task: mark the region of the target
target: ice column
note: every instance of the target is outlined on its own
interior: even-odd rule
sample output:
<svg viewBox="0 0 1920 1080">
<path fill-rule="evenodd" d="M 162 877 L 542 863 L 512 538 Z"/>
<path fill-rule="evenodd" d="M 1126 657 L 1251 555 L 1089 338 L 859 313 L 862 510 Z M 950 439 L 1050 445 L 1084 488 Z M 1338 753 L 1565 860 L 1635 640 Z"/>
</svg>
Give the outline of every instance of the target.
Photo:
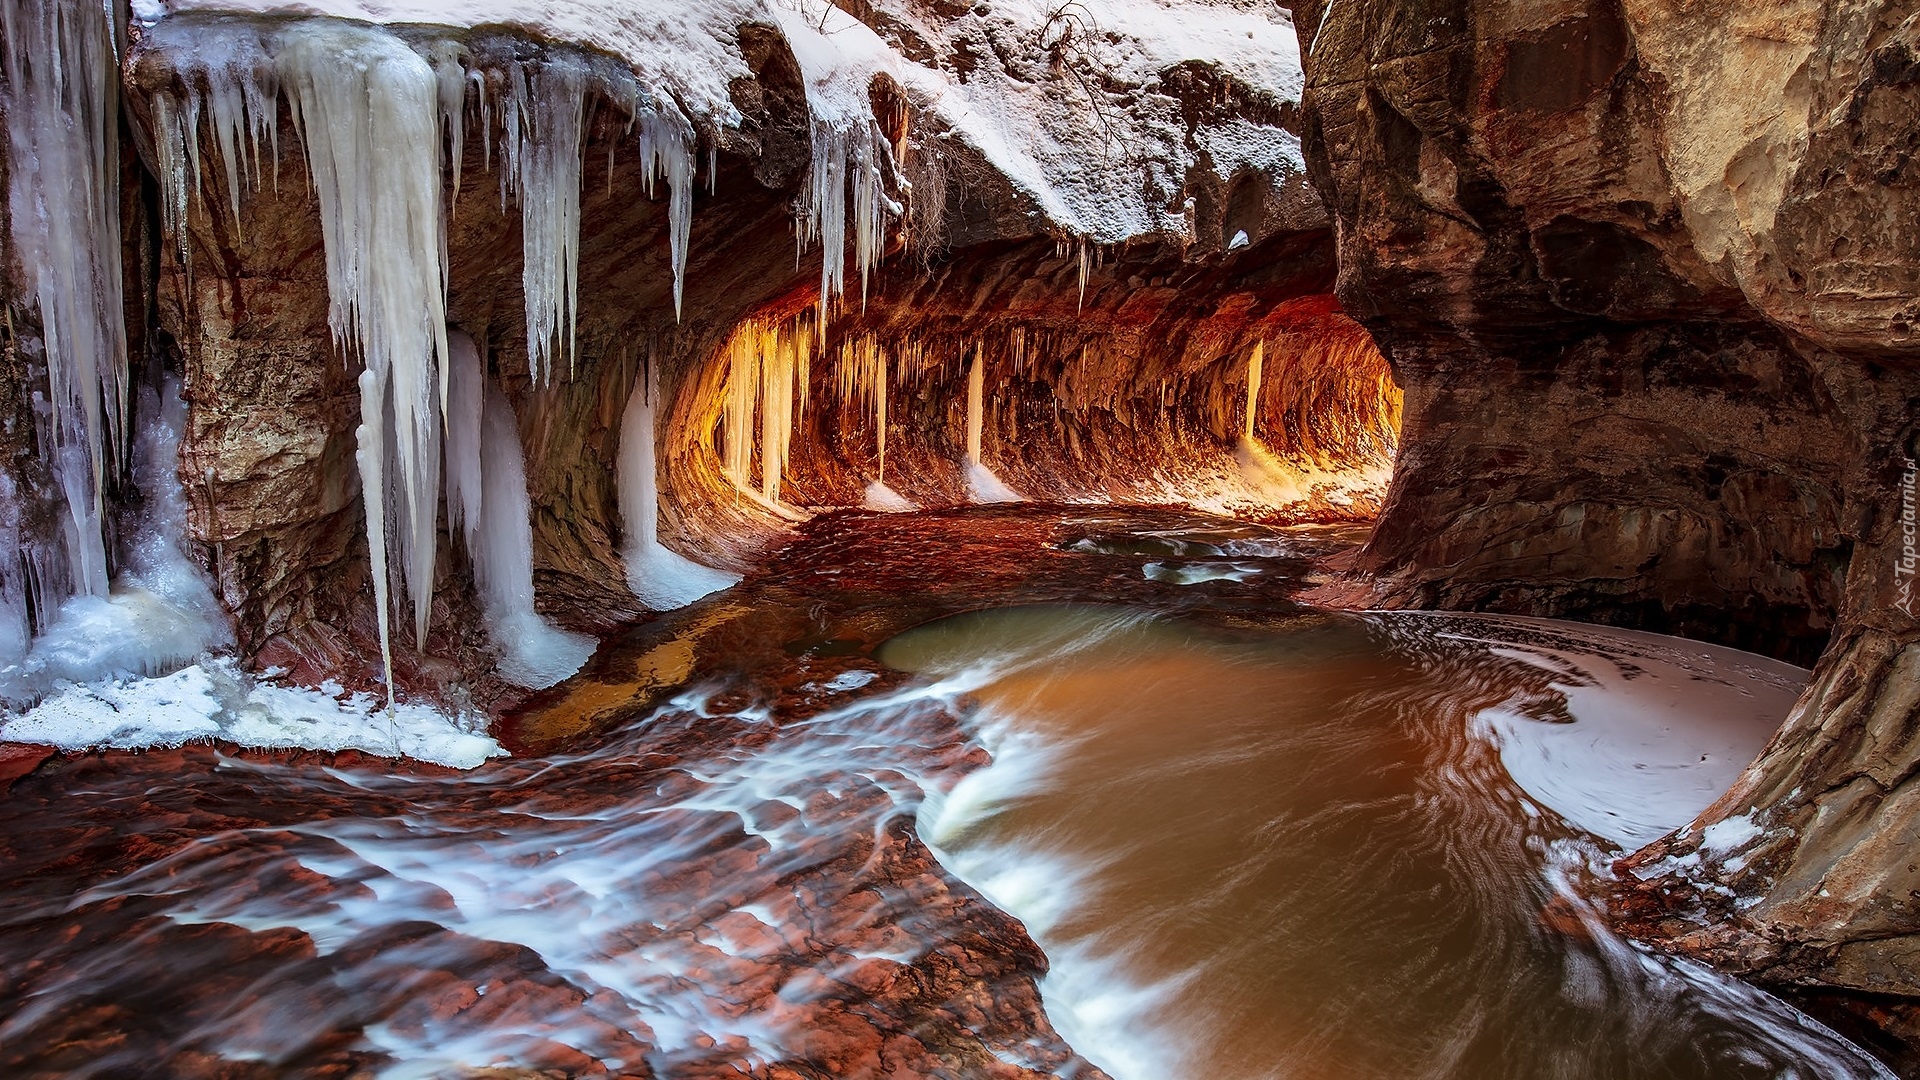
<svg viewBox="0 0 1920 1080">
<path fill-rule="evenodd" d="M 596 644 L 590 636 L 561 630 L 539 615 L 535 607 L 530 506 L 520 439 L 512 409 L 502 391 L 490 381 L 472 338 L 456 330 L 449 335 L 449 404 L 446 454 L 449 525 L 461 528 L 491 641 L 500 652 L 499 674 L 510 683 L 536 689 L 553 685 L 577 671 L 593 653 Z"/>
<path fill-rule="evenodd" d="M 439 479 L 440 368 L 446 357 L 438 85 L 433 70 L 418 54 L 384 30 L 317 19 L 288 28 L 281 39 L 276 68 L 304 143 L 320 213 L 329 285 L 329 322 L 338 343 L 362 359 L 359 457 L 384 665 L 392 693 L 388 568 L 389 484 L 397 497 L 391 511 L 403 579 L 413 603 L 415 643 L 423 647 L 432 594 Z"/>
<path fill-rule="evenodd" d="M 981 465 L 984 418 L 984 372 L 980 347 L 976 345 L 968 379 L 966 450 L 969 463 L 973 465 Z"/>
<path fill-rule="evenodd" d="M 669 188 L 669 238 L 674 280 L 674 297 L 676 320 L 681 317 L 684 281 L 690 233 L 694 166 L 694 132 L 691 124 L 671 99 L 657 95 L 639 106 L 639 147 L 647 195 L 653 198 L 655 178 L 664 176 Z"/>
<path fill-rule="evenodd" d="M 659 540 L 658 523 L 659 510 L 656 423 L 660 400 L 657 372 L 650 362 L 641 383 L 634 388 L 623 414 L 617 474 L 618 505 L 627 532 L 623 553 L 630 588 L 643 603 L 657 611 L 677 608 L 738 581 L 737 576 L 696 563 L 665 547 Z"/>
<path fill-rule="evenodd" d="M 66 558 L 48 562 L 54 604 L 68 595 L 106 593 L 109 571 L 102 529 L 104 480 L 126 454 L 126 336 L 123 318 L 118 137 L 118 65 L 110 5 L 69 3 L 64 0 L 8 0 L 0 6 L 6 83 L 0 103 L 6 115 L 10 167 L 8 196 L 12 249 L 40 318 L 51 408 L 39 433 L 39 450 L 65 502 L 61 544 Z"/>
<path fill-rule="evenodd" d="M 1254 439 L 1264 362 L 1264 342 L 1256 341 L 1249 357 L 1248 366 L 1248 393 L 1244 425 L 1243 437 L 1250 442 Z"/>
</svg>

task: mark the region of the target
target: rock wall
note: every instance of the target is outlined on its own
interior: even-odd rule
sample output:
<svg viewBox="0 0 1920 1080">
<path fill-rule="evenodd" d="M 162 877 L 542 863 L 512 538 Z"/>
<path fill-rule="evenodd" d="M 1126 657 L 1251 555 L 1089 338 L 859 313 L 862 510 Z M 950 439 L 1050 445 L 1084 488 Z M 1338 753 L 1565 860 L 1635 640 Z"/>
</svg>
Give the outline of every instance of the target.
<svg viewBox="0 0 1920 1080">
<path fill-rule="evenodd" d="M 1333 468 L 1359 463 L 1381 473 L 1398 399 L 1365 335 L 1331 301 L 1331 232 L 1297 162 L 1297 74 L 1289 55 L 1237 32 L 1140 41 L 1085 22 L 855 4 L 860 24 L 800 27 L 779 10 L 719 2 L 699 8 L 715 70 L 689 75 L 636 42 L 529 23 L 527 32 L 395 24 L 390 31 L 436 64 L 455 56 L 453 102 L 467 116 L 465 144 L 446 138 L 446 321 L 473 336 L 516 411 L 531 489 L 537 605 L 560 625 L 600 635 L 648 614 L 626 584 L 616 468 L 624 407 L 649 369 L 663 384 L 661 527 L 668 544 L 711 564 L 744 570 L 791 522 L 739 493 L 717 457 L 727 342 L 749 321 L 825 309 L 830 347 L 870 338 L 892 351 L 940 341 L 955 357 L 902 383 L 894 428 L 902 488 L 927 506 L 965 501 L 963 342 L 988 342 L 999 366 L 989 456 L 1028 495 L 1176 498 L 1187 474 L 1244 487 L 1236 449 L 1252 344 L 1263 340 L 1278 372 L 1261 393 L 1263 439 Z M 269 97 L 257 177 L 233 182 L 211 111 L 195 133 L 197 182 L 174 236 L 150 212 L 133 231 L 154 316 L 139 345 L 182 373 L 190 412 L 181 465 L 198 540 L 249 658 L 311 682 L 330 676 L 367 689 L 381 682 L 357 452 L 361 360 L 334 340 L 321 220 L 291 99 Z M 522 268 L 527 234 L 497 135 L 515 74 L 570 63 L 591 72 L 632 64 L 643 94 L 669 94 L 693 121 L 696 177 L 683 299 L 676 314 L 669 191 L 636 156 L 634 109 L 591 78 L 583 107 L 577 346 L 551 384 L 532 377 Z M 236 70 L 225 40 L 241 41 L 272 66 L 269 24 L 224 14 L 217 3 L 183 3 L 135 25 L 124 69 L 130 185 L 147 204 L 167 203 L 169 108 L 219 97 L 213 72 Z M 396 650 L 396 682 L 408 692 L 503 709 L 521 696 L 496 678 L 466 554 L 450 534 L 438 546 L 426 648 Z M 846 296 L 821 304 L 820 246 L 804 236 L 823 152 L 837 144 L 825 118 L 884 134 L 892 160 L 876 162 L 883 266 L 856 285 L 858 206 L 847 220 Z M 802 508 L 857 503 L 874 465 L 851 437 L 818 426 L 832 413 L 831 364 L 818 363 L 789 493 Z M 1312 431 L 1315 403 L 1345 400 L 1311 374 L 1331 343 L 1365 397 L 1333 431 Z M 1004 144 L 955 118 L 989 103 L 1034 109 L 1028 139 Z M 864 83 L 856 116 L 839 116 L 846 88 L 822 84 L 821 40 L 841 50 L 845 78 Z M 1310 512 L 1338 517 L 1372 509 L 1349 491 Z"/>
<path fill-rule="evenodd" d="M 1363 557 L 1381 603 L 1557 614 L 1687 633 L 1805 662 L 1819 656 L 1814 685 L 1778 737 L 1737 787 L 1679 836 L 1628 863 L 1647 883 L 1632 906 L 1642 934 L 1908 1032 L 1919 996 L 1920 890 L 1906 849 L 1920 829 L 1913 651 L 1920 641 L 1904 559 L 1920 355 L 1913 317 L 1920 300 L 1920 126 L 1920 10 L 1910 3 L 1809 0 L 1767 5 L 1580 0 L 1520 4 L 1483 0 L 1317 0 L 1296 5 L 1309 81 L 1304 101 L 1308 164 L 1337 221 L 1341 301 L 1376 335 L 1407 393 L 1404 444 L 1386 511 Z"/>
</svg>

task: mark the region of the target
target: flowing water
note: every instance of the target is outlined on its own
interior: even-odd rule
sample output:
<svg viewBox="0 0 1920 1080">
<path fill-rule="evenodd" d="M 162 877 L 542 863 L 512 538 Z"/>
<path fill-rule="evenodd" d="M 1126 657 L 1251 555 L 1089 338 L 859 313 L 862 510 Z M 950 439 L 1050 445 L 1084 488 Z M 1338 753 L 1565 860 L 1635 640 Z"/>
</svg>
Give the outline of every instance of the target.
<svg viewBox="0 0 1920 1080">
<path fill-rule="evenodd" d="M 1260 595 L 1303 539 L 1133 528 L 1017 507 L 946 519 L 861 518 L 774 573 L 675 613 L 645 645 L 611 646 L 556 702 L 639 702 L 561 749 L 494 760 L 466 773 L 364 758 L 191 748 L 53 760 L 0 803 L 0 1076 L 453 1077 L 523 1075 L 669 1077 L 1092 1076 L 1067 1043 L 1117 1078 L 1833 1077 L 1887 1075 L 1835 1035 L 1744 984 L 1639 952 L 1607 934 L 1580 896 L 1612 850 L 1684 820 L 1728 780 L 1782 716 L 1805 672 L 1709 646 L 1541 621 L 1330 614 Z M 1128 597 L 1132 606 L 1020 604 L 949 616 L 969 603 L 1034 599 L 1047 592 Z M 911 559 L 946 560 L 948 548 L 976 553 L 977 576 L 943 581 Z M 966 884 L 1024 922 L 1047 953 L 1043 1018 L 1032 980 L 1045 966 L 1012 923 Z M 843 575 L 849 551 L 883 539 L 898 553 Z M 1249 582 L 1192 570 L 1221 559 L 1251 567 Z"/>
<path fill-rule="evenodd" d="M 1716 794 L 1775 727 L 1806 673 L 1753 656 L 1677 640 L 1534 620 L 1336 615 L 1254 632 L 1164 619 L 1133 610 L 1053 606 L 990 610 L 947 618 L 893 639 L 879 655 L 901 667 L 971 687 L 994 763 L 925 808 L 922 827 L 950 865 L 1027 924 L 1054 963 L 1042 992 L 1066 1039 L 1119 1078 L 1837 1077 L 1879 1075 L 1877 1067 L 1792 1009 L 1741 984 L 1633 949 L 1607 932 L 1574 890 L 1612 845 L 1569 824 L 1543 797 L 1632 842 L 1682 824 Z"/>
</svg>

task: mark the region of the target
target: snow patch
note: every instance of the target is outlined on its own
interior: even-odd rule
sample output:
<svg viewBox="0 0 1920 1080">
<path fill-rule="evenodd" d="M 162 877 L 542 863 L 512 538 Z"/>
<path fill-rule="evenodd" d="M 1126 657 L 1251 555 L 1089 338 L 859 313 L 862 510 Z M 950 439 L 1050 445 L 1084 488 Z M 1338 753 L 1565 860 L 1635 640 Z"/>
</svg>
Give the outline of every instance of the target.
<svg viewBox="0 0 1920 1080">
<path fill-rule="evenodd" d="M 100 749 L 133 750 L 215 741 L 262 749 L 358 750 L 383 757 L 408 757 L 467 770 L 506 752 L 483 731 L 484 720 L 466 715 L 452 716 L 422 704 L 399 704 L 388 710 L 372 694 L 347 694 L 335 683 L 311 690 L 250 679 L 231 658 L 209 658 L 164 676 L 101 679 L 87 684 L 65 684 L 49 697 L 21 715 L 0 720 L 0 740 L 44 744 L 70 751 Z"/>
</svg>

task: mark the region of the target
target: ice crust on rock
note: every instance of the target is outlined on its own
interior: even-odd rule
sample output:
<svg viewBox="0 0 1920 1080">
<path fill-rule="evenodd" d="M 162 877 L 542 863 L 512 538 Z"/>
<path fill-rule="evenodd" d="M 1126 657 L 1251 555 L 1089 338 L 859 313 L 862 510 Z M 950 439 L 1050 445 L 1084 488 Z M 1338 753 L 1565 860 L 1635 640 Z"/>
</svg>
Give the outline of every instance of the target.
<svg viewBox="0 0 1920 1080">
<path fill-rule="evenodd" d="M 476 0 L 456 6 L 441 0 L 134 0 L 133 15 L 150 26 L 187 13 L 330 16 L 372 23 L 450 28 L 499 27 L 618 58 L 648 87 L 662 88 L 700 126 L 733 127 L 742 120 L 728 92 L 732 80 L 753 75 L 739 47 L 738 27 L 751 23 L 778 26 L 802 71 L 814 135 L 813 177 L 801 207 L 801 236 L 824 242 L 823 288 L 836 296 L 845 283 L 846 231 L 851 223 L 854 268 L 863 276 L 877 265 L 885 219 L 900 210 L 880 180 L 902 152 L 929 153 L 954 140 L 978 151 L 1060 233 L 1105 245 L 1147 236 L 1192 237 L 1195 227 L 1177 194 L 1197 166 L 1230 181 L 1254 169 L 1276 184 L 1304 173 L 1297 135 L 1247 116 L 1189 129 L 1183 104 L 1168 81 L 1193 64 L 1275 111 L 1298 101 L 1304 82 L 1291 16 L 1282 8 L 1225 0 L 1089 0 L 1065 6 L 1043 0 L 1008 0 L 952 18 L 934 18 L 915 5 L 882 1 L 885 24 L 932 46 L 923 63 L 907 58 L 900 46 L 824 0 L 698 0 L 640 5 L 614 0 Z M 894 145 L 873 116 L 870 88 L 881 75 L 898 85 L 918 109 L 922 148 Z M 975 58 L 964 77 L 941 62 L 957 54 Z"/>
</svg>

